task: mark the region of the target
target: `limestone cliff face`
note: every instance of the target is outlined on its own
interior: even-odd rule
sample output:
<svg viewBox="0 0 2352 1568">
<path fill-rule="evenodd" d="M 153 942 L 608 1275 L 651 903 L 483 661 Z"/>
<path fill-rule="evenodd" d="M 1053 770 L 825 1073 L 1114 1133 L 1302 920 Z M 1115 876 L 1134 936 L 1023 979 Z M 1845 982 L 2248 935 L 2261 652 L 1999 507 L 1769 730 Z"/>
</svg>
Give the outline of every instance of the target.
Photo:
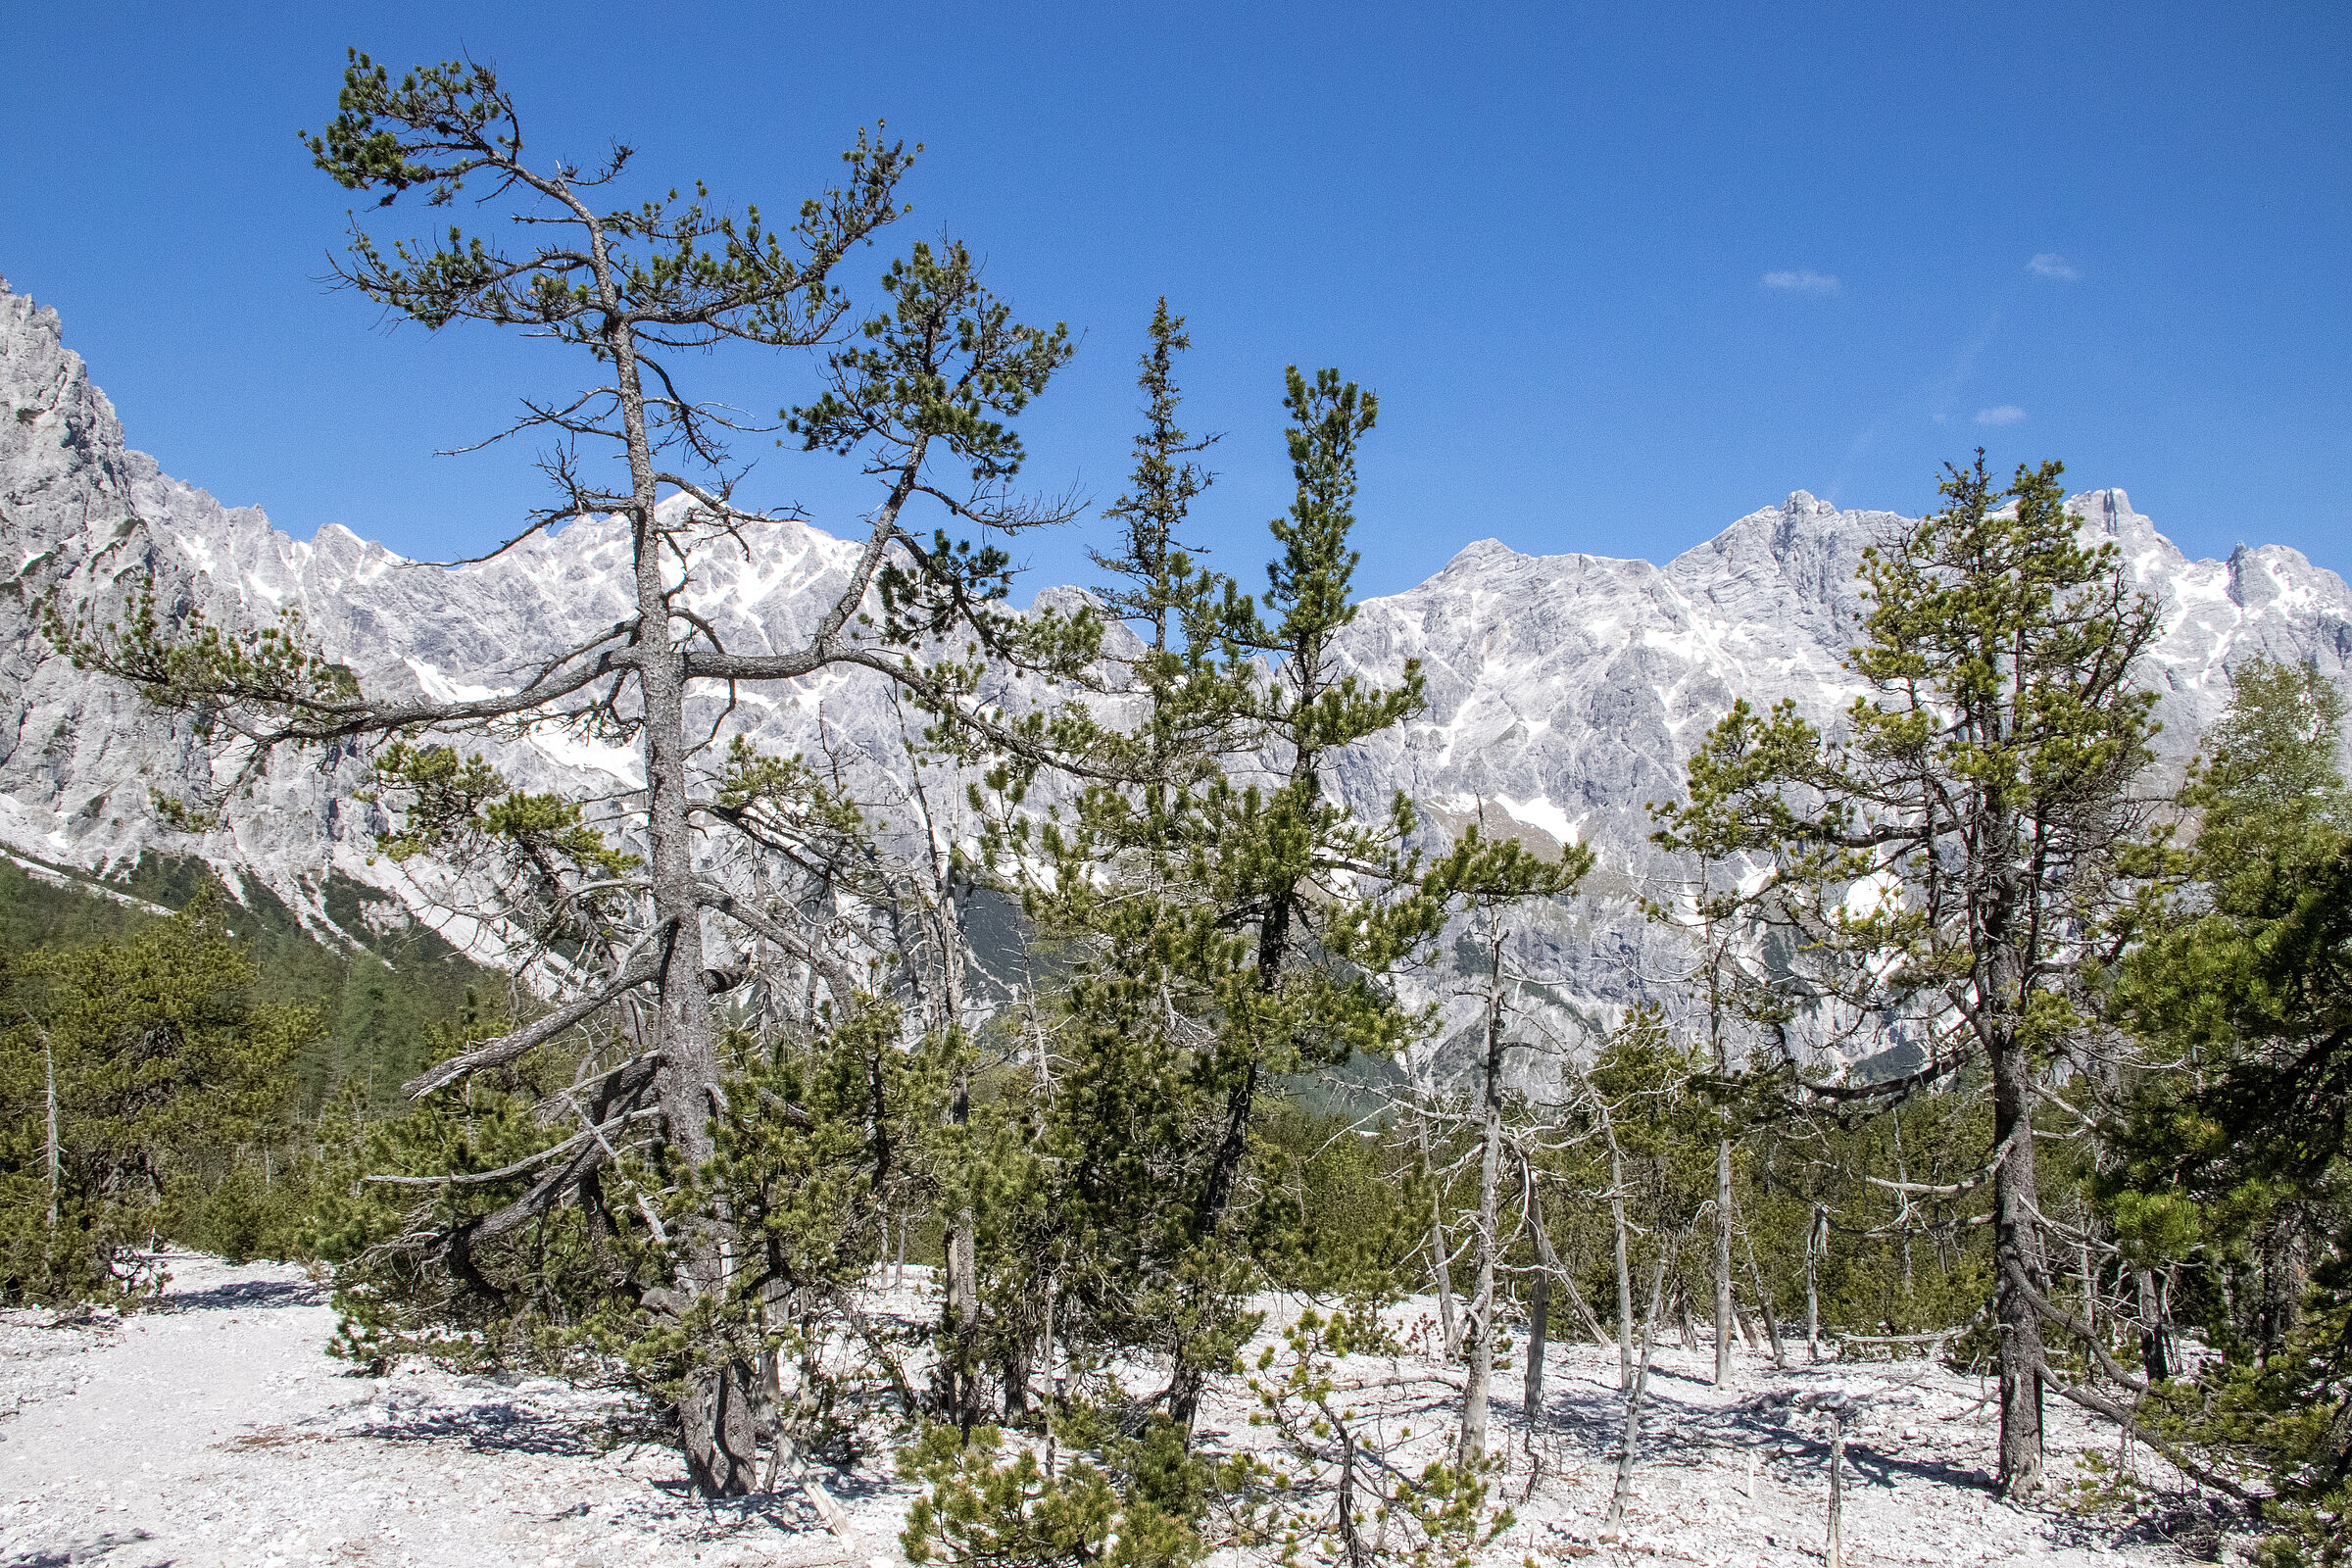
<svg viewBox="0 0 2352 1568">
<path fill-rule="evenodd" d="M 1409 658 L 1423 662 L 1430 703 L 1420 720 L 1366 744 L 1346 765 L 1349 796 L 1369 807 L 1397 787 L 1465 820 L 1478 809 L 1531 839 L 1588 843 L 1601 865 L 1577 912 L 1526 918 L 1513 946 L 1521 972 L 1556 978 L 1559 1001 L 1585 1019 L 1645 994 L 1687 962 L 1675 939 L 1647 926 L 1625 894 L 1676 873 L 1649 842 L 1648 803 L 1676 798 L 1689 753 L 1740 696 L 1761 708 L 1789 699 L 1815 723 L 1830 727 L 1861 688 L 1841 665 L 1867 612 L 1855 573 L 1865 548 L 1904 520 L 1889 513 L 1839 511 L 1800 491 L 1661 565 L 1577 555 L 1530 558 L 1489 540 L 1473 544 L 1420 587 L 1363 606 L 1348 650 L 1366 675 L 1394 680 Z M 2188 560 L 2113 488 L 2071 498 L 2087 533 L 2115 541 L 2134 583 L 2160 600 L 2166 629 L 2140 675 L 2159 695 L 2161 766 L 2177 770 L 2229 699 L 2229 671 L 2253 654 L 2314 662 L 2340 682 L 2352 671 L 2352 595 L 2341 578 L 2286 547 L 2241 547 L 2226 562 Z"/>
<path fill-rule="evenodd" d="M 630 613 L 625 525 L 602 518 L 533 539 L 489 563 L 453 569 L 410 563 L 334 525 L 305 544 L 276 531 L 258 509 L 227 509 L 125 447 L 120 421 L 76 356 L 63 346 L 58 318 L 0 286 L 0 565 L 14 571 L 0 588 L 0 844 L 37 861 L 87 868 L 133 859 L 144 850 L 202 855 L 231 879 L 255 878 L 324 926 L 319 888 L 330 865 L 374 886 L 491 957 L 497 941 L 433 907 L 442 885 L 426 867 L 421 882 L 370 855 L 383 815 L 353 798 L 367 787 L 365 766 L 343 754 L 283 760 L 222 830 L 194 839 L 172 833 L 148 809 L 149 791 L 212 780 L 186 720 L 159 713 L 56 657 L 39 631 L 38 609 L 47 598 L 111 607 L 149 580 L 169 612 L 197 609 L 217 624 L 256 623 L 294 609 L 321 647 L 356 669 L 370 691 L 450 696 L 498 688 L 552 652 L 579 644 Z M 796 521 L 747 534 L 748 551 L 710 551 L 690 605 L 740 650 L 797 645 L 813 615 L 840 593 L 849 547 Z M 744 696 L 734 725 L 786 752 L 815 746 L 822 728 L 840 745 L 895 753 L 898 731 L 871 678 L 831 676 Z M 480 744 L 512 777 L 530 786 L 614 793 L 642 783 L 630 751 L 553 728 L 525 740 Z"/>
<path fill-rule="evenodd" d="M 411 564 L 335 526 L 304 544 L 275 531 L 258 509 L 226 509 L 125 446 L 120 420 L 62 337 L 58 317 L 0 284 L 0 845 L 35 860 L 89 868 L 153 849 L 199 854 L 326 920 L 316 891 L 331 864 L 493 956 L 496 941 L 436 909 L 436 871 L 414 880 L 368 855 L 381 816 L 353 798 L 366 774 L 348 756 L 280 763 L 250 808 L 199 842 L 171 836 L 147 810 L 148 790 L 200 776 L 208 764 L 186 727 L 55 658 L 37 632 L 35 609 L 52 592 L 108 602 L 151 577 L 164 603 L 233 622 L 298 610 L 321 644 L 375 688 L 450 695 L 486 689 L 627 614 L 626 534 L 612 521 L 578 522 L 484 564 L 453 569 Z M 1762 705 L 1788 698 L 1826 723 L 1857 691 L 1840 663 L 1864 613 L 1854 572 L 1864 547 L 1902 520 L 1887 513 L 1838 511 L 1800 491 L 1661 565 L 1578 555 L 1529 557 L 1482 540 L 1418 588 L 1364 604 L 1345 653 L 1368 677 L 1393 678 L 1414 658 L 1428 675 L 1427 712 L 1346 759 L 1343 789 L 1370 809 L 1403 788 L 1445 823 L 1484 811 L 1534 841 L 1584 841 L 1600 854 L 1599 900 L 1529 922 L 1516 944 L 1521 966 L 1547 976 L 1564 1019 L 1594 1018 L 1675 970 L 1672 940 L 1644 927 L 1625 895 L 1668 871 L 1648 844 L 1647 803 L 1675 795 L 1689 751 L 1739 695 Z M 2161 698 L 2162 749 L 2176 765 L 2227 700 L 2229 670 L 2255 653 L 2314 662 L 2340 681 L 2352 665 L 2352 595 L 2341 578 L 2282 547 L 2240 548 L 2226 562 L 2187 560 L 2116 489 L 2074 498 L 2086 530 L 2117 541 L 2133 579 L 2163 603 L 2167 632 L 2142 672 Z M 851 547 L 806 524 L 778 521 L 704 561 L 692 604 L 736 648 L 791 647 L 843 582 Z M 853 671 L 743 694 L 721 724 L 778 752 L 835 747 L 885 774 L 898 766 L 900 727 L 876 679 Z M 624 792 L 638 782 L 629 752 L 556 729 L 484 748 L 531 787 Z"/>
</svg>

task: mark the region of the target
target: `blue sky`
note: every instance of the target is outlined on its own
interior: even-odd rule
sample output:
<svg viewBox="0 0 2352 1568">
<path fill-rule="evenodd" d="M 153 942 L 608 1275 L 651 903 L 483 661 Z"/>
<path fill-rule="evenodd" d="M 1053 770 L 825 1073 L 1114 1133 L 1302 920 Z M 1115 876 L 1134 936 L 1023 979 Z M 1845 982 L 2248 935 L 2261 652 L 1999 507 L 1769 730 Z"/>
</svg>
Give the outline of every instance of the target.
<svg viewBox="0 0 2352 1568">
<path fill-rule="evenodd" d="M 428 558 L 479 550 L 545 495 L 527 447 L 433 458 L 497 428 L 519 392 L 553 396 L 585 379 L 562 352 L 475 329 L 384 331 L 367 302 L 319 286 L 349 205 L 294 142 L 328 118 L 347 42 L 395 64 L 466 50 L 495 62 L 520 101 L 534 151 L 590 156 L 614 134 L 634 145 L 649 188 L 706 179 L 720 199 L 782 210 L 830 174 L 833 154 L 874 118 L 926 144 L 896 243 L 950 233 L 969 242 L 1024 316 L 1083 331 L 1081 356 L 1025 422 L 1037 487 L 1116 496 L 1134 424 L 1133 362 L 1155 295 L 1190 316 L 1197 346 L 1185 370 L 1195 427 L 1225 431 L 1197 533 L 1254 584 L 1265 520 L 1287 502 L 1278 392 L 1284 364 L 1336 365 L 1382 395 L 1361 499 L 1364 591 L 1407 587 L 1471 540 L 1664 559 L 1800 486 L 1849 506 L 1927 508 L 1938 465 L 1984 444 L 1996 465 L 2062 457 L 2076 488 L 2119 484 L 2193 556 L 2277 541 L 2352 569 L 2352 7 L 2314 5 L 1242 5 L 787 4 L 6 7 L 15 102 L 0 130 L 0 275 L 56 308 L 139 445 L 171 470 L 305 537 L 330 520 Z M 747 492 L 848 526 L 868 499 L 845 464 L 763 447 Z M 705 393 L 763 413 L 807 390 L 807 365 L 749 352 L 692 365 Z M 1083 575 L 1076 536 L 1024 543 L 1039 581 Z M 869 299 L 884 256 L 869 252 L 847 274 Z M 427 222 L 403 206 L 383 233 Z"/>
</svg>

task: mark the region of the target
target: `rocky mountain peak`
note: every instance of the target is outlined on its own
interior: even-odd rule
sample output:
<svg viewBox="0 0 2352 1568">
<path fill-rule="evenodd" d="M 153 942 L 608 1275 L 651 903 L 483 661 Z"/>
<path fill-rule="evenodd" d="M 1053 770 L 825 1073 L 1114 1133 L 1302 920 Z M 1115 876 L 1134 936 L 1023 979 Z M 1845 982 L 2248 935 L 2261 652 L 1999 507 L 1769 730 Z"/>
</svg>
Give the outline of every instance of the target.
<svg viewBox="0 0 2352 1568">
<path fill-rule="evenodd" d="M 198 855 L 270 888 L 331 933 L 320 890 L 331 866 L 495 960 L 497 940 L 440 907 L 430 867 L 412 875 L 371 855 L 383 817 L 358 796 L 368 780 L 358 758 L 310 759 L 277 768 L 252 808 L 197 841 L 166 833 L 147 808 L 148 788 L 208 779 L 210 764 L 181 721 L 163 717 L 53 657 L 32 613 L 46 596 L 106 602 L 152 578 L 162 599 L 235 624 L 295 609 L 327 651 L 380 689 L 447 692 L 487 687 L 628 612 L 625 527 L 593 517 L 531 538 L 491 561 L 451 568 L 412 563 L 336 525 L 298 543 L 254 509 L 227 509 L 126 447 L 113 409 L 65 341 L 56 314 L 0 289 L 0 570 L 13 573 L 0 600 L 0 850 L 27 862 L 91 868 L 156 850 Z M 1340 782 L 1360 808 L 1383 812 L 1394 790 L 1409 791 L 1443 827 L 1480 818 L 1542 845 L 1590 843 L 1602 857 L 1595 900 L 1521 935 L 1523 967 L 1556 973 L 1565 1004 L 1603 1010 L 1636 995 L 1666 960 L 1646 948 L 1662 939 L 1621 896 L 1671 870 L 1648 844 L 1647 804 L 1676 796 L 1689 753 L 1739 696 L 1763 705 L 1786 699 L 1827 723 L 1858 690 L 1842 663 L 1866 609 L 1854 572 L 1864 548 L 1904 521 L 1892 513 L 1842 509 L 1800 489 L 1660 564 L 1581 554 L 1527 555 L 1489 537 L 1467 545 L 1428 582 L 1364 604 L 1341 651 L 1366 676 L 1392 682 L 1415 659 L 1427 677 L 1427 710 L 1347 756 Z M 2087 531 L 2117 543 L 2129 574 L 2163 605 L 2166 634 L 2142 672 L 2161 697 L 2166 746 L 2183 756 L 2226 700 L 2228 670 L 2254 654 L 2313 661 L 2340 680 L 2352 664 L 2352 596 L 2341 578 L 2282 547 L 2242 547 L 2226 562 L 2189 562 L 2113 487 L 2072 498 Z M 688 601 L 733 647 L 793 647 L 841 584 L 854 548 L 803 522 L 746 529 L 747 550 L 712 553 Z M 898 720 L 874 675 L 834 671 L 748 694 L 716 722 L 776 753 L 824 749 L 883 772 L 903 764 Z M 567 730 L 482 745 L 523 786 L 603 793 L 633 786 L 632 756 Z M 1073 609 L 1076 590 L 1048 590 L 1040 604 Z"/>
</svg>

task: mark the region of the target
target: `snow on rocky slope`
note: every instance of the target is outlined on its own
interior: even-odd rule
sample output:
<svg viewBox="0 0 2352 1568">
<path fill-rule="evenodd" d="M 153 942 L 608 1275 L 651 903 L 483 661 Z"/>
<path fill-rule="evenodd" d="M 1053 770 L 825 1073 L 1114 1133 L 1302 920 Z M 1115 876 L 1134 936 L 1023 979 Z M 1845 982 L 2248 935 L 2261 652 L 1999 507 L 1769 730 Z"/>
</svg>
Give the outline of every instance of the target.
<svg viewBox="0 0 2352 1568">
<path fill-rule="evenodd" d="M 411 564 L 331 524 L 307 544 L 275 531 L 257 508 L 227 509 L 125 447 L 121 422 L 62 335 L 59 318 L 0 283 L 0 847 L 35 863 L 91 870 L 153 850 L 201 854 L 232 877 L 254 877 L 324 927 L 322 886 L 329 867 L 379 891 L 385 918 L 406 909 L 494 958 L 492 939 L 434 907 L 433 891 L 368 855 L 381 813 L 355 799 L 366 771 L 346 754 L 279 765 L 253 808 L 202 841 L 172 835 L 146 809 L 148 787 L 203 776 L 206 764 L 183 720 L 161 715 L 51 655 L 34 614 L 46 595 L 114 597 L 151 576 L 164 604 L 234 622 L 298 610 L 323 646 L 380 691 L 479 692 L 625 614 L 625 536 L 612 521 L 580 521 L 482 564 L 448 569 Z M 1900 520 L 1888 513 L 1839 511 L 1800 491 L 1663 564 L 1575 555 L 1532 558 L 1482 540 L 1418 588 L 1365 604 L 1346 653 L 1368 675 L 1393 678 L 1411 658 L 1428 673 L 1429 709 L 1417 721 L 1365 745 L 1343 764 L 1346 793 L 1375 809 L 1401 787 L 1450 824 L 1481 810 L 1534 842 L 1583 841 L 1600 852 L 1599 900 L 1533 920 L 1516 940 L 1518 968 L 1547 977 L 1562 1017 L 1598 1017 L 1676 966 L 1670 939 L 1646 928 L 1626 894 L 1668 870 L 1647 844 L 1646 803 L 1674 796 L 1685 757 L 1735 697 L 1795 701 L 1815 719 L 1830 719 L 1855 690 L 1839 664 L 1864 609 L 1853 572 L 1863 547 Z M 2226 562 L 2188 561 L 2116 489 L 2076 497 L 2086 531 L 2118 542 L 2133 578 L 2163 601 L 2168 634 L 2148 663 L 2175 763 L 2221 708 L 2230 668 L 2254 653 L 2316 662 L 2340 681 L 2352 665 L 2352 590 L 2290 548 L 2242 546 Z M 695 607 L 737 648 L 790 647 L 841 582 L 848 546 L 811 526 L 786 520 L 750 533 L 747 551 L 710 551 Z M 899 732 L 876 678 L 852 671 L 745 693 L 725 726 L 782 753 L 830 741 L 889 765 Z M 484 748 L 527 785 L 610 792 L 635 782 L 634 759 L 565 732 Z"/>
<path fill-rule="evenodd" d="M 1646 922 L 1626 892 L 1675 876 L 1675 867 L 1648 843 L 1647 803 L 1677 798 L 1687 757 L 1740 696 L 1761 708 L 1791 699 L 1811 721 L 1829 728 L 1862 688 L 1841 665 L 1867 612 L 1856 574 L 1864 549 L 1905 520 L 1890 513 L 1840 511 L 1800 490 L 1780 506 L 1756 512 L 1663 565 L 1580 555 L 1528 557 L 1489 539 L 1472 544 L 1418 588 L 1367 603 L 1350 632 L 1349 655 L 1367 675 L 1394 680 L 1409 658 L 1422 662 L 1430 699 L 1421 719 L 1364 744 L 1345 764 L 1350 796 L 1371 807 L 1398 788 L 1464 820 L 1479 809 L 1530 840 L 1588 843 L 1600 858 L 1590 898 L 1571 910 L 1520 917 L 1511 960 L 1518 973 L 1544 977 L 1571 1016 L 1633 1000 L 1688 962 L 1675 938 Z M 2227 562 L 2190 561 L 2112 488 L 2071 498 L 2088 536 L 2115 542 L 2132 580 L 2161 602 L 2165 630 L 2142 671 L 2159 695 L 2159 755 L 2176 770 L 2228 701 L 2230 670 L 2253 655 L 2315 662 L 2339 683 L 2352 671 L 2352 595 L 2342 578 L 2286 547 L 2239 547 Z"/>
</svg>

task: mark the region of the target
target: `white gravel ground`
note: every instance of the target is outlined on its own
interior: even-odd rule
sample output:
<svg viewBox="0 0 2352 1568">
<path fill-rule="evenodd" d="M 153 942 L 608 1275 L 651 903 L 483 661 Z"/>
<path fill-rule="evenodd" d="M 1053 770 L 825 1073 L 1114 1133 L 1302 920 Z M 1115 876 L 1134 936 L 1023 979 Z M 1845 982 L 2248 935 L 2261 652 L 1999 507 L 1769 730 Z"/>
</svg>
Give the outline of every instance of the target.
<svg viewBox="0 0 2352 1568">
<path fill-rule="evenodd" d="M 800 1491 L 716 1506 L 692 1499 L 673 1454 L 656 1447 L 608 1447 L 594 1439 L 608 1400 L 543 1380 L 466 1378 L 410 1366 L 381 1381 L 358 1377 L 322 1353 L 333 1325 L 324 1291 L 292 1267 L 177 1257 L 164 1306 L 123 1319 L 52 1326 L 48 1313 L 0 1313 L 0 1563 L 15 1568 L 81 1563 L 204 1568 L 217 1564 L 610 1565 L 891 1563 L 909 1492 L 889 1474 L 888 1441 L 878 1432 L 865 1472 L 825 1477 L 850 1525 L 849 1540 L 827 1529 Z M 2005 1506 L 1986 1488 L 1994 1421 L 1978 1383 L 1927 1362 L 1776 1369 L 1743 1351 L 1733 1389 L 1707 1387 L 1708 1350 L 1660 1349 L 1628 1541 L 1597 1543 L 1620 1406 L 1613 1356 L 1589 1344 L 1553 1348 L 1544 1420 L 1534 1435 L 1535 1489 L 1515 1372 L 1497 1378 L 1496 1435 L 1511 1443 L 1511 1471 L 1498 1482 L 1522 1516 L 1489 1555 L 1497 1565 L 1597 1558 L 1589 1568 L 1645 1559 L 1793 1568 L 1822 1562 L 1826 1453 L 1814 1417 L 1772 1407 L 1776 1395 L 1841 1388 L 1863 1402 L 1848 1439 L 1847 1560 L 1854 1564 L 2028 1562 L 2052 1568 L 2185 1563 L 2181 1545 L 2218 1547 L 2167 1468 L 2140 1452 L 2132 1464 L 2151 1492 L 2135 1514 Z M 2117 1452 L 2116 1435 L 2053 1399 L 2051 1474 L 2063 1489 L 2086 1448 Z M 1393 1420 L 1410 1421 L 1436 1453 L 1451 1393 L 1436 1382 L 1397 1396 Z M 1210 1442 L 1258 1442 L 1238 1403 L 1210 1410 Z M 884 1311 L 928 1311 L 913 1289 L 877 1299 Z M 2233 1557 L 2251 1543 L 2233 1532 L 2217 1544 Z M 1384 1379 L 1412 1367 L 1379 1363 Z"/>
</svg>

